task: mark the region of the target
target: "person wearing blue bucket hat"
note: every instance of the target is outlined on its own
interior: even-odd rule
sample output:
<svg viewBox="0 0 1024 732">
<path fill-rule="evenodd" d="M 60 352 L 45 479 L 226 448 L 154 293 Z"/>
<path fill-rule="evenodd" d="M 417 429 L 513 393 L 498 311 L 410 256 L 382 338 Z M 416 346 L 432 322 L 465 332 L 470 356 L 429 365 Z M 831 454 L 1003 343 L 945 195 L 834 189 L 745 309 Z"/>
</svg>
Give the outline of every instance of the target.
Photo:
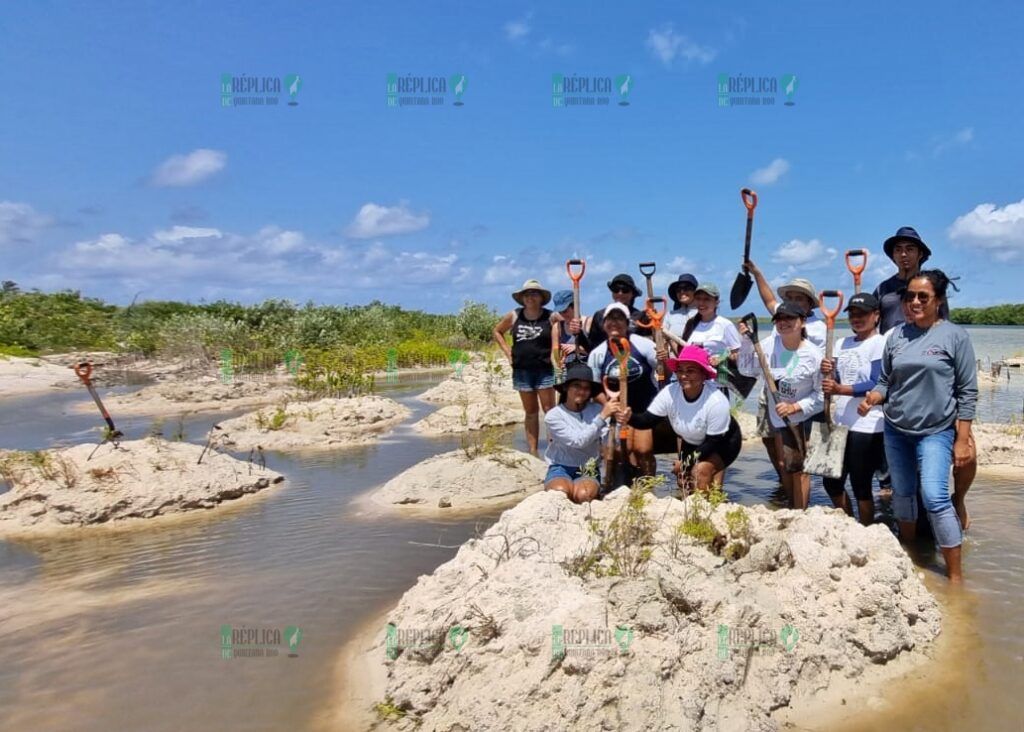
<svg viewBox="0 0 1024 732">
<path fill-rule="evenodd" d="M 578 358 L 584 358 L 590 349 L 590 344 L 584 331 L 582 321 L 578 319 L 574 309 L 573 292 L 567 289 L 554 292 L 552 300 L 552 307 L 553 311 L 550 317 L 552 324 L 559 323 L 559 344 L 567 363 Z"/>
</svg>

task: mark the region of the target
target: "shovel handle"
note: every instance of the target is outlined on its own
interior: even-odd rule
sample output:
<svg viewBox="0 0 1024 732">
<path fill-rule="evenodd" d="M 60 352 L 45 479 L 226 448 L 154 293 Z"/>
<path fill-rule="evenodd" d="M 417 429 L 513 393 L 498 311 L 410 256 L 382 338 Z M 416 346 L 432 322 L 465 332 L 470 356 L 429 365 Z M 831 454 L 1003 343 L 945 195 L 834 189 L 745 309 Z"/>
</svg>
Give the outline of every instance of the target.
<svg viewBox="0 0 1024 732">
<path fill-rule="evenodd" d="M 652 327 L 656 332 L 661 330 L 663 319 L 667 312 L 667 298 L 660 296 L 647 298 L 645 308 L 645 312 Z M 657 302 L 661 304 L 660 310 L 654 307 Z"/>
<path fill-rule="evenodd" d="M 862 273 L 864 272 L 868 261 L 868 251 L 864 249 L 852 249 L 845 252 L 845 261 L 847 268 L 853 276 L 855 287 L 855 292 L 859 293 L 860 289 Z M 851 262 L 851 257 L 856 257 L 858 256 L 862 257 L 861 263 L 855 267 Z"/>
<path fill-rule="evenodd" d="M 755 345 L 758 341 L 758 327 L 756 315 L 752 312 L 751 312 L 741 317 L 739 322 L 745 325 L 748 329 L 746 335 Z"/>
<path fill-rule="evenodd" d="M 758 195 L 752 190 L 744 187 L 741 191 L 741 196 L 743 203 L 747 210 L 747 218 L 752 220 L 758 201 Z"/>
<path fill-rule="evenodd" d="M 574 285 L 578 287 L 579 283 L 583 277 L 586 269 L 586 264 L 585 260 L 579 259 L 571 259 L 566 261 L 566 268 L 569 278 L 573 281 Z M 577 275 L 573 271 L 573 267 L 577 265 L 580 269 Z"/>
<path fill-rule="evenodd" d="M 85 383 L 88 384 L 92 373 L 92 363 L 84 362 L 73 366 L 75 375 Z"/>
<path fill-rule="evenodd" d="M 646 277 L 650 277 L 654 275 L 656 270 L 656 262 L 644 262 L 639 264 L 639 272 Z"/>
<path fill-rule="evenodd" d="M 834 328 L 836 318 L 841 310 L 844 300 L 844 296 L 841 291 L 833 290 L 824 290 L 819 293 L 820 308 L 826 321 L 826 327 L 830 329 Z M 839 298 L 835 307 L 831 309 L 827 308 L 825 302 L 826 298 Z"/>
</svg>

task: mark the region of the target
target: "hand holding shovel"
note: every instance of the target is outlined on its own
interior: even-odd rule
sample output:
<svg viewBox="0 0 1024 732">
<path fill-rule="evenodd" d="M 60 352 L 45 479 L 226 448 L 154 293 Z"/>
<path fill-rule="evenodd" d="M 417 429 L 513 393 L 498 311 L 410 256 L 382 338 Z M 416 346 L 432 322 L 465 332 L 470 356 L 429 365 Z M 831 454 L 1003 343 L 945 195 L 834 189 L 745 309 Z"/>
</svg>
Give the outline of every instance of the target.
<svg viewBox="0 0 1024 732">
<path fill-rule="evenodd" d="M 776 382 L 772 375 L 770 367 L 758 340 L 758 327 L 756 315 L 751 312 L 741 318 L 740 323 L 745 327 L 741 330 L 751 341 L 759 362 L 760 367 L 773 404 L 778 405 L 778 391 Z M 785 425 L 792 433 L 799 448 L 795 457 L 790 457 L 790 464 L 786 466 L 788 471 L 795 472 L 802 470 L 804 457 L 805 443 L 802 430 L 792 423 L 786 415 L 779 415 Z"/>
</svg>

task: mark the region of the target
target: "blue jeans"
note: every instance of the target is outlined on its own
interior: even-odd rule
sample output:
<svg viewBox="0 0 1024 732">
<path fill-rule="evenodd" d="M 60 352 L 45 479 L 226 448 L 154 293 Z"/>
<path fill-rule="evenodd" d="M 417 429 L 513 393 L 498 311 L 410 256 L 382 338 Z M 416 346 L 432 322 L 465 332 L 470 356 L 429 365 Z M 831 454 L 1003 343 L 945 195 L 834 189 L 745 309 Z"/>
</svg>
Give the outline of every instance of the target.
<svg viewBox="0 0 1024 732">
<path fill-rule="evenodd" d="M 893 487 L 893 509 L 896 519 L 902 522 L 915 522 L 917 518 L 917 503 L 916 496 L 919 478 L 923 502 L 937 543 L 942 548 L 952 548 L 962 545 L 962 530 L 950 496 L 949 482 L 955 430 L 952 426 L 940 432 L 924 436 L 912 436 L 900 431 L 886 422 L 884 426 L 884 445 Z"/>
</svg>

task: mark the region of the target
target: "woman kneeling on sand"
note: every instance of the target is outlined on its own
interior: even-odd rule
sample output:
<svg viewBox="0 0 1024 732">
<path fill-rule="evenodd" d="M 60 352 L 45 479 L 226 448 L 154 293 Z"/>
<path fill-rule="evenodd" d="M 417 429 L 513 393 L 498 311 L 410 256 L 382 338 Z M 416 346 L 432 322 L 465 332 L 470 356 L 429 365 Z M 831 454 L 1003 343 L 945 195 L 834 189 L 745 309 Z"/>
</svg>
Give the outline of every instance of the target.
<svg viewBox="0 0 1024 732">
<path fill-rule="evenodd" d="M 634 415 L 627 406 L 620 413 L 617 418 L 638 429 L 649 429 L 661 419 L 667 416 L 673 429 L 683 442 L 675 469 L 681 490 L 687 492 L 691 486 L 704 492 L 714 485 L 722 486 L 726 468 L 735 461 L 741 449 L 742 437 L 738 423 L 731 415 L 729 400 L 717 387 L 714 381 L 717 371 L 710 363 L 707 351 L 700 346 L 692 345 L 683 348 L 677 358 L 667 358 L 667 365 L 676 375 L 676 380 L 658 393 L 645 412 Z"/>
<path fill-rule="evenodd" d="M 603 437 L 607 434 L 609 417 L 618 411 L 619 403 L 617 399 L 609 399 L 604 405 L 591 401 L 599 386 L 589 366 L 581 362 L 574 362 L 568 367 L 565 381 L 554 386 L 560 395 L 559 405 L 546 413 L 545 422 L 550 441 L 544 457 L 549 465 L 545 481 L 545 489 L 562 491 L 575 503 L 587 502 L 597 497 L 599 489 L 598 461 Z M 588 462 L 595 466 L 592 475 L 584 474 Z"/>
</svg>

